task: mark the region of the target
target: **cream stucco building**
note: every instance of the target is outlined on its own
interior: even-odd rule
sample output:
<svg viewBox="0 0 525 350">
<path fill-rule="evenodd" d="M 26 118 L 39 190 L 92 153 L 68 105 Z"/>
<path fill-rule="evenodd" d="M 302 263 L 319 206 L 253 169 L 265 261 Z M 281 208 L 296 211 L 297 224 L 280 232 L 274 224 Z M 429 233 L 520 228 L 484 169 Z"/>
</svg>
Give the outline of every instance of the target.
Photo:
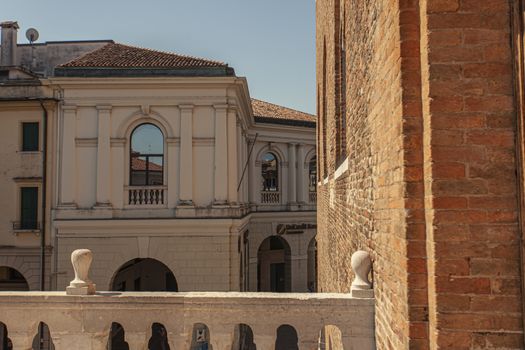
<svg viewBox="0 0 525 350">
<path fill-rule="evenodd" d="M 3 22 L 0 70 L 0 157 L 2 164 L 0 175 L 0 204 L 4 209 L 0 219 L 0 289 L 62 289 L 71 280 L 70 253 L 77 248 L 90 248 L 97 257 L 92 268 L 92 278 L 100 290 L 255 291 L 306 291 L 315 289 L 316 177 L 315 116 L 251 99 L 246 78 L 236 76 L 234 70 L 224 63 L 123 45 L 111 41 L 51 42 L 40 44 L 16 44 L 17 26 L 16 22 Z"/>
</svg>

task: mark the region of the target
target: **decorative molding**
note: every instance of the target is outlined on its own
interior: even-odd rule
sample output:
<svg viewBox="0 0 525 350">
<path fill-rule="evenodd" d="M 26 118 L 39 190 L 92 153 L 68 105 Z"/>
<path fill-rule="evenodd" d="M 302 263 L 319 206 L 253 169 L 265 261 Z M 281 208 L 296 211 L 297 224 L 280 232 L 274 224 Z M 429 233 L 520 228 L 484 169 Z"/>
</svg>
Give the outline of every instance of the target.
<svg viewBox="0 0 525 350">
<path fill-rule="evenodd" d="M 192 144 L 195 146 L 214 146 L 215 144 L 215 138 L 193 138 L 193 140 Z"/>
<path fill-rule="evenodd" d="M 181 111 L 192 111 L 194 109 L 194 105 L 192 104 L 182 104 L 178 105 L 178 106 Z"/>
<path fill-rule="evenodd" d="M 42 177 L 13 177 L 13 181 L 17 183 L 41 183 L 42 181 Z"/>
<path fill-rule="evenodd" d="M 126 138 L 111 138 L 110 142 L 111 144 L 111 146 L 119 147 L 123 147 L 126 144 L 127 140 Z"/>
<path fill-rule="evenodd" d="M 72 112 L 77 110 L 77 105 L 62 105 L 62 107 L 61 107 L 63 111 L 70 111 Z"/>
<path fill-rule="evenodd" d="M 77 147 L 96 147 L 98 143 L 98 138 L 94 137 L 96 138 L 77 138 L 75 139 L 75 143 Z"/>
<path fill-rule="evenodd" d="M 150 105 L 148 104 L 145 104 L 141 105 L 141 112 L 144 116 L 148 116 L 151 112 Z"/>
<path fill-rule="evenodd" d="M 180 138 L 178 137 L 169 137 L 167 138 L 166 139 L 166 143 L 169 145 L 180 145 Z"/>
<path fill-rule="evenodd" d="M 96 108 L 98 111 L 110 111 L 112 110 L 112 106 L 110 105 L 97 105 Z"/>
</svg>

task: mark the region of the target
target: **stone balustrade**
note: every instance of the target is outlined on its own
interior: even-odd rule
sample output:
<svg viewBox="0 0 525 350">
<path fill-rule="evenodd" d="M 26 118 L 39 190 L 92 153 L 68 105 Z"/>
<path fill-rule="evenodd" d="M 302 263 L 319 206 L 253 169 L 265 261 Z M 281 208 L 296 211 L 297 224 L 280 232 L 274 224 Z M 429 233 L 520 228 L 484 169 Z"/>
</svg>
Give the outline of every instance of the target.
<svg viewBox="0 0 525 350">
<path fill-rule="evenodd" d="M 371 263 L 369 256 L 364 252 L 357 252 L 351 262 L 357 274 L 350 294 L 310 293 L 278 293 L 200 292 L 96 292 L 95 287 L 89 279 L 89 266 L 93 257 L 87 249 L 73 251 L 72 260 L 75 271 L 75 278 L 65 292 L 0 292 L 0 321 L 5 327 L 0 336 L 6 333 L 15 350 L 30 349 L 41 322 L 45 323 L 56 350 L 110 349 L 110 330 L 116 321 L 124 332 L 124 339 L 131 349 L 155 349 L 151 344 L 153 329 L 160 324 L 171 349 L 190 349 L 196 338 L 194 325 L 206 325 L 207 339 L 213 350 L 236 350 L 236 328 L 250 329 L 257 350 L 277 349 L 279 329 L 284 325 L 295 330 L 298 349 L 324 349 L 319 333 L 326 325 L 339 328 L 342 346 L 346 350 L 375 350 L 374 329 L 374 298 L 368 279 Z"/>
</svg>

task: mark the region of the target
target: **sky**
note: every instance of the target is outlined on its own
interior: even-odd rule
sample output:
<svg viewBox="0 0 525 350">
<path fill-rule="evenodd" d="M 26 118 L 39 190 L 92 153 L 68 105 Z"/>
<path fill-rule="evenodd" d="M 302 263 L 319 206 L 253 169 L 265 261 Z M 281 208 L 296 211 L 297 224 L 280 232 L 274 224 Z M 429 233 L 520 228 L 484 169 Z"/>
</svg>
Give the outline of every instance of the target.
<svg viewBox="0 0 525 350">
<path fill-rule="evenodd" d="M 235 69 L 237 76 L 247 76 L 251 96 L 259 99 L 315 114 L 315 0 L 114 0 L 1 0 L 0 21 L 17 20 L 20 26 L 18 42 L 26 43 L 25 31 L 32 26 L 40 32 L 39 42 L 69 40 L 112 39 L 121 43 L 223 61 Z"/>
</svg>

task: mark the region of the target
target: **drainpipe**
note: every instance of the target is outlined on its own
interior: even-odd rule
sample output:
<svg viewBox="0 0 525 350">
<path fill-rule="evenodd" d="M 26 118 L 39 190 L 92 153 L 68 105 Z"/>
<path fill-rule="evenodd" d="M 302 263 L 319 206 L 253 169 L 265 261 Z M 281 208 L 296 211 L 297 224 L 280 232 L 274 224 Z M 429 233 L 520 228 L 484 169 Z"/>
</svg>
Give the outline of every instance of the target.
<svg viewBox="0 0 525 350">
<path fill-rule="evenodd" d="M 41 229 L 40 240 L 40 290 L 43 291 L 45 290 L 45 248 L 46 240 L 45 242 L 46 232 L 46 215 L 47 173 L 47 132 L 48 112 L 42 100 L 39 100 L 43 113 L 42 130 L 43 128 L 42 165 L 42 211 Z"/>
</svg>

